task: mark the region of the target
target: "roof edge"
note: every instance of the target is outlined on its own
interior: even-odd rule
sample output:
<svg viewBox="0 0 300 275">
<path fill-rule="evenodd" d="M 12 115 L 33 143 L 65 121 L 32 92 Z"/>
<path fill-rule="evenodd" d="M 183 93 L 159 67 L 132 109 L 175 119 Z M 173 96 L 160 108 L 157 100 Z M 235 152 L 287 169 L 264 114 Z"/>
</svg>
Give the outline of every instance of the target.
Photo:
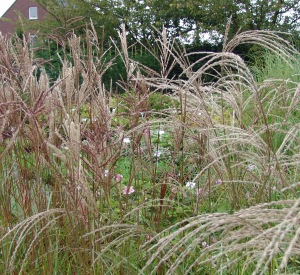
<svg viewBox="0 0 300 275">
<path fill-rule="evenodd" d="M 14 0 L 12 3 L 3 14 L 4 15 L 0 16 L 0 18 L 6 17 L 5 16 L 6 14 L 14 4 L 16 1 L 17 0 Z"/>
</svg>

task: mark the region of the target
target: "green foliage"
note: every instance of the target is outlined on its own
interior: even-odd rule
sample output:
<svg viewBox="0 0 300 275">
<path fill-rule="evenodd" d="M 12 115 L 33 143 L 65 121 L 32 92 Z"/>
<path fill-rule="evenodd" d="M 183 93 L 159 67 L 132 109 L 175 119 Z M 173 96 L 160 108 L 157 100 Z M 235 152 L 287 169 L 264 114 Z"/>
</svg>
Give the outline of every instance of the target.
<svg viewBox="0 0 300 275">
<path fill-rule="evenodd" d="M 297 111 L 287 112 L 283 105 L 289 106 L 288 105 L 292 104 L 293 99 L 287 91 L 294 91 L 297 87 L 300 80 L 299 69 L 300 67 L 299 58 L 291 58 L 291 60 L 285 60 L 269 52 L 265 52 L 252 69 L 258 81 L 262 83 L 269 79 L 274 79 L 274 82 L 272 86 L 267 85 L 261 92 L 260 98 L 265 102 L 265 107 L 268 113 L 268 117 L 267 120 L 270 125 L 274 125 L 275 129 L 273 131 L 273 141 L 274 151 L 277 151 L 283 143 L 287 132 L 296 124 L 299 119 L 299 115 Z M 274 90 L 281 91 L 276 100 L 272 94 Z M 278 132 L 277 125 L 281 125 L 281 131 Z M 293 150 L 287 149 L 290 154 L 294 154 Z M 270 97 L 272 97 L 272 102 L 270 102 Z"/>
<path fill-rule="evenodd" d="M 149 100 L 149 105 L 151 110 L 155 111 L 159 111 L 169 109 L 174 109 L 172 108 L 178 109 L 180 103 L 176 100 L 172 99 L 167 95 L 162 94 L 158 93 L 154 93 L 150 95 Z"/>
<path fill-rule="evenodd" d="M 69 36 L 73 33 L 85 37 L 85 27 L 93 24 L 93 28 L 96 32 L 101 45 L 101 51 L 105 52 L 111 45 L 111 39 L 117 44 L 117 32 L 120 28 L 121 23 L 125 23 L 128 33 L 127 38 L 129 46 L 137 42 L 147 44 L 154 45 L 156 36 L 163 26 L 169 30 L 169 36 L 181 43 L 187 39 L 187 43 L 192 49 L 186 52 L 197 51 L 206 49 L 213 50 L 221 50 L 221 43 L 220 38 L 225 31 L 228 18 L 232 16 L 231 24 L 229 30 L 229 37 L 233 37 L 238 30 L 271 29 L 291 32 L 297 44 L 297 19 L 299 2 L 292 0 L 283 3 L 279 0 L 272 4 L 261 1 L 250 2 L 244 1 L 237 2 L 232 0 L 220 1 L 176 1 L 172 0 L 164 1 L 121 1 L 123 2 L 96 0 L 90 1 L 68 0 L 64 6 L 60 0 L 38 0 L 49 13 L 49 17 L 44 24 L 29 22 L 28 29 L 39 28 L 39 37 L 46 37 L 45 45 L 40 45 L 43 50 L 39 51 L 38 57 L 42 57 L 46 61 L 52 61 L 46 67 L 49 74 L 55 81 L 60 67 L 56 51 L 60 54 Z M 105 88 L 111 87 L 121 93 L 118 82 L 126 79 L 126 71 L 122 59 L 110 51 L 105 55 L 108 60 L 114 59 L 114 65 L 107 70 L 104 76 Z M 142 46 L 131 52 L 130 58 L 152 69 L 156 72 L 160 70 L 158 62 L 147 52 L 141 52 Z M 248 46 L 242 45 L 235 52 L 246 58 L 250 50 Z M 171 72 L 170 76 L 177 76 L 182 72 L 178 63 Z M 206 41 L 201 35 L 206 32 L 210 33 L 210 39 Z M 210 72 L 206 77 L 210 80 L 215 81 Z M 194 55 L 195 60 L 199 57 Z"/>
<path fill-rule="evenodd" d="M 267 54 L 264 62 L 251 71 L 241 57 L 229 52 L 238 43 L 253 41 L 266 46 L 282 57 L 294 58 L 299 54 L 274 33 L 260 32 L 248 33 L 224 44 L 224 53 L 184 55 L 165 42 L 166 35 L 161 40 L 161 50 L 156 59 L 149 54 L 127 48 L 125 38 L 121 35 L 122 55 L 101 52 L 101 44 L 94 32 L 87 32 L 85 40 L 75 35 L 70 36 L 66 46 L 59 49 L 61 58 L 56 70 L 42 69 L 40 74 L 35 73 L 37 68 L 45 67 L 26 42 L 17 41 L 13 44 L 0 36 L 0 85 L 1 121 L 0 196 L 0 268 L 3 273 L 100 274 L 242 274 L 282 272 L 291 273 L 299 269 L 298 243 L 299 205 L 299 79 L 291 73 L 278 78 L 276 69 L 282 72 L 282 59 L 274 60 Z M 173 60 L 179 64 L 185 77 L 168 79 L 164 71 L 169 68 L 168 56 L 171 52 Z M 123 93 L 115 94 L 103 85 L 104 77 L 114 76 L 116 80 L 120 74 Z M 49 76 L 58 74 L 62 77 L 53 83 Z M 162 70 L 159 75 L 145 67 L 150 64 L 155 70 Z M 55 44 L 49 43 L 50 51 L 55 52 Z M 213 74 L 214 81 L 207 80 L 207 74 Z M 129 66 L 132 61 L 136 62 L 133 72 Z M 264 70 L 267 76 L 257 73 Z M 117 66 L 110 64 L 112 58 Z"/>
<path fill-rule="evenodd" d="M 169 0 L 161 2 L 160 0 L 148 1 L 127 1 L 83 0 L 72 0 L 64 1 L 67 3 L 64 7 L 59 0 L 38 0 L 50 13 L 50 17 L 44 27 L 44 31 L 50 33 L 52 28 L 56 29 L 57 35 L 61 37 L 67 37 L 70 32 L 74 31 L 81 33 L 86 24 L 90 24 L 91 19 L 99 36 L 102 36 L 104 44 L 109 42 L 109 37 L 116 37 L 116 31 L 123 22 L 128 30 L 128 37 L 130 43 L 140 41 L 144 42 L 154 39 L 153 32 L 154 29 L 161 30 L 163 26 L 167 28 L 173 38 L 179 38 L 184 39 L 191 36 L 189 40 L 197 44 L 201 39 L 202 33 L 208 32 L 212 37 L 220 37 L 225 31 L 228 19 L 232 17 L 230 32 L 230 38 L 239 30 L 260 30 L 267 29 L 285 31 L 296 34 L 299 27 L 297 19 L 299 15 L 299 4 L 297 0 L 283 1 L 279 0 L 271 2 L 261 1 L 243 1 L 225 0 L 212 1 L 208 0 L 202 1 L 196 0 L 181 1 Z"/>
<path fill-rule="evenodd" d="M 119 88 L 122 87 L 119 84 L 126 81 L 126 68 L 122 58 L 116 51 L 111 50 L 106 53 L 104 58 L 107 60 L 113 60 L 113 65 L 108 68 L 103 77 L 104 84 L 107 88 L 111 87 L 115 91 L 119 91 L 120 94 L 125 91 Z M 131 62 L 140 64 L 156 72 L 160 70 L 160 65 L 157 61 L 154 56 L 144 49 L 141 45 L 140 47 L 133 47 L 129 53 L 129 57 Z M 140 73 L 145 73 L 142 68 Z"/>
<path fill-rule="evenodd" d="M 110 41 L 110 37 L 116 38 L 116 34 L 115 29 L 118 27 L 119 23 L 116 17 L 113 13 L 113 10 L 109 1 L 102 1 L 101 17 L 95 9 L 93 3 L 79 0 L 69 0 L 65 1 L 55 0 L 37 0 L 48 12 L 48 16 L 45 22 L 36 24 L 33 22 L 30 27 L 31 28 L 35 26 L 39 29 L 39 35 L 49 37 L 55 38 L 60 41 L 64 41 L 66 39 L 74 32 L 79 35 L 84 35 L 86 27 L 90 25 L 93 21 L 93 26 L 102 42 L 106 43 Z"/>
<path fill-rule="evenodd" d="M 267 51 L 263 51 L 257 52 L 256 50 L 256 57 L 255 62 L 252 67 L 252 69 L 256 77 L 258 82 L 263 82 L 263 81 L 271 78 L 278 79 L 279 81 L 278 85 L 281 85 L 280 80 L 283 81 L 287 79 L 290 79 L 289 85 L 297 85 L 300 79 L 299 70 L 299 61 L 296 56 L 289 59 L 283 59 L 282 57 L 274 55 L 273 53 Z M 259 58 L 257 58 L 257 54 L 259 54 Z"/>
<path fill-rule="evenodd" d="M 42 67 L 46 70 L 48 77 L 54 81 L 57 80 L 60 74 L 62 68 L 62 64 L 61 60 L 64 56 L 64 52 L 61 46 L 54 42 L 55 41 L 48 40 L 47 42 L 35 51 L 36 58 L 40 58 L 45 62 Z"/>
</svg>

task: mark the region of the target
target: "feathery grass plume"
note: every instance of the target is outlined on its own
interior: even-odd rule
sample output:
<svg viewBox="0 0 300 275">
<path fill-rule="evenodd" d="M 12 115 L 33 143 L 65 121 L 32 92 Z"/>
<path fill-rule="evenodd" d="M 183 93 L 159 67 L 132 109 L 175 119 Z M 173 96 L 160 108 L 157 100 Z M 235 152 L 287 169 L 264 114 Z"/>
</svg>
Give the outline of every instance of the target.
<svg viewBox="0 0 300 275">
<path fill-rule="evenodd" d="M 147 262 L 140 272 L 140 274 L 155 274 L 162 262 L 165 266 L 166 270 L 165 274 L 173 274 L 177 272 L 183 271 L 183 274 L 190 274 L 190 272 L 208 272 L 212 274 L 220 272 L 235 272 L 238 270 L 243 274 L 243 270 L 255 274 L 265 274 L 265 271 L 273 264 L 279 266 L 283 272 L 287 265 L 287 257 L 292 261 L 297 261 L 297 255 L 299 252 L 299 233 L 296 224 L 299 223 L 299 200 L 295 201 L 281 201 L 258 205 L 241 210 L 233 214 L 216 213 L 201 215 L 186 219 L 155 235 L 151 240 L 146 242 L 143 247 L 150 246 L 146 249 L 150 256 Z M 184 271 L 180 266 L 185 266 Z M 205 241 L 207 245 L 201 244 Z"/>
<path fill-rule="evenodd" d="M 42 66 L 41 60 L 34 60 L 34 50 L 29 48 L 26 40 L 13 43 L 0 36 L 0 88 L 0 129 L 1 133 L 0 156 L 1 183 L 0 188 L 1 236 L 2 252 L 1 269 L 8 273 L 86 273 L 185 274 L 196 273 L 217 274 L 221 272 L 262 274 L 267 271 L 294 272 L 299 266 L 299 155 L 299 86 L 297 78 L 284 79 L 261 76 L 239 56 L 231 52 L 239 43 L 252 43 L 263 46 L 287 62 L 293 61 L 295 65 L 299 55 L 293 47 L 274 32 L 259 31 L 239 33 L 230 41 L 225 41 L 222 53 L 200 52 L 187 54 L 170 39 L 164 28 L 161 39 L 157 44 L 161 72 L 154 72 L 129 57 L 125 26 L 120 34 L 121 48 L 117 50 L 125 65 L 127 77 L 118 83 L 125 93 L 116 96 L 102 84 L 103 74 L 113 63 L 103 51 L 92 25 L 83 38 L 68 33 L 66 41 L 61 41 L 69 55 L 61 56 L 62 68 L 59 79 L 50 81 Z M 181 68 L 182 74 L 170 79 L 170 73 L 176 64 Z M 200 57 L 194 63 L 188 62 L 192 55 Z M 162 104 L 167 96 L 169 104 Z"/>
<path fill-rule="evenodd" d="M 287 42 L 273 32 L 256 31 L 239 34 L 225 44 L 223 53 L 201 53 L 204 57 L 194 63 L 183 68 L 183 74 L 189 77 L 184 81 L 162 81 L 158 79 L 147 80 L 156 88 L 167 89 L 173 92 L 172 96 L 177 95 L 179 100 L 186 98 L 186 116 L 188 120 L 183 121 L 185 140 L 195 141 L 197 136 L 205 136 L 205 149 L 203 153 L 203 162 L 194 179 L 206 178 L 203 183 L 209 191 L 209 197 L 216 203 L 223 202 L 220 197 L 217 202 L 213 199 L 215 191 L 211 186 L 212 178 L 222 177 L 227 183 L 221 196 L 230 200 L 232 209 L 239 209 L 254 204 L 272 201 L 280 195 L 279 190 L 284 186 L 288 186 L 292 180 L 297 181 L 296 172 L 299 168 L 295 160 L 298 156 L 297 151 L 299 147 L 298 123 L 293 116 L 300 110 L 295 97 L 298 93 L 297 83 L 283 79 L 282 85 L 278 86 L 278 79 L 269 79 L 261 83 L 257 82 L 250 68 L 239 56 L 229 52 L 237 46 L 238 42 L 245 43 L 253 43 L 271 50 L 286 62 L 292 59 L 298 62 L 295 56 L 299 56 L 296 50 Z M 193 235 L 188 235 L 181 240 L 179 230 L 174 233 L 178 238 L 162 238 L 166 246 L 179 242 L 175 249 L 166 248 L 169 254 L 159 248 L 147 266 L 153 267 L 154 258 L 163 255 L 161 261 L 155 262 L 153 272 L 163 263 L 173 263 L 172 259 L 177 258 L 176 264 L 170 270 L 170 275 L 179 266 L 190 266 L 187 262 L 180 258 L 175 257 L 175 252 L 182 242 L 190 242 L 194 243 L 194 239 L 201 241 Z M 181 53 L 168 49 L 176 61 L 183 66 L 186 62 L 181 61 Z M 294 247 L 298 240 L 298 232 L 293 239 L 288 239 L 294 244 L 289 247 Z M 242 251 L 238 249 L 231 263 L 235 264 L 238 260 L 237 254 Z M 194 72 L 193 67 L 200 62 L 205 64 Z M 211 72 L 215 73 L 213 81 L 206 81 Z M 259 259 L 262 255 L 261 247 L 256 251 L 259 256 L 254 259 Z M 224 246 L 224 251 L 233 247 L 228 243 Z M 278 112 L 278 110 L 293 110 L 294 114 L 290 112 Z M 232 226 L 240 227 L 232 220 Z M 184 249 L 183 255 L 191 254 Z M 162 248 L 160 240 L 157 247 Z M 278 255 L 277 251 L 273 249 L 274 255 Z M 282 267 L 288 262 L 284 259 Z M 246 194 L 252 194 L 247 200 Z M 247 243 L 243 247 L 247 252 Z M 260 263 L 256 266 L 260 271 Z M 205 217 L 210 221 L 210 215 Z M 226 230 L 226 225 L 220 231 Z M 220 258 L 226 254 L 220 254 Z M 210 236 L 207 232 L 206 238 Z M 266 243 L 271 240 L 266 239 Z"/>
<path fill-rule="evenodd" d="M 105 166 L 113 166 L 120 150 L 119 138 L 112 142 L 110 132 L 111 113 L 109 111 L 109 93 L 103 89 L 101 79 L 103 72 L 109 66 L 103 59 L 103 54 L 99 50 L 94 34 L 88 31 L 89 35 L 86 43 L 89 51 L 94 51 L 94 63 L 91 63 L 91 53 L 86 53 L 82 47 L 82 42 L 77 36 L 70 37 L 69 42 L 72 58 L 76 61 L 73 65 L 66 60 L 62 60 L 63 64 L 62 76 L 50 88 L 49 79 L 41 68 L 41 74 L 37 74 L 40 65 L 39 61 L 34 60 L 34 56 L 26 41 L 16 40 L 14 44 L 1 36 L 1 87 L 3 91 L 1 95 L 1 163 L 0 167 L 2 176 L 1 183 L 1 211 L 3 215 L 0 223 L 5 227 L 15 228 L 22 227 L 24 221 L 29 221 L 45 211 L 50 213 L 53 208 L 61 207 L 68 214 L 46 222 L 42 225 L 38 234 L 38 223 L 20 230 L 25 233 L 19 238 L 20 242 L 17 246 L 11 242 L 11 251 L 17 247 L 10 262 L 9 256 L 3 260 L 3 265 L 16 272 L 22 273 L 29 266 L 34 267 L 34 257 L 44 253 L 42 258 L 41 270 L 47 266 L 44 260 L 49 257 L 56 261 L 61 250 L 60 246 L 71 227 L 63 228 L 54 234 L 44 234 L 50 227 L 53 233 L 61 223 L 72 224 L 77 235 L 82 231 L 81 227 L 92 227 L 95 222 L 92 217 L 99 217 L 99 213 L 96 209 L 97 193 L 99 189 L 111 190 L 111 180 L 104 183 L 104 176 L 98 179 Z M 54 241 L 55 245 L 51 247 L 52 251 L 48 255 L 41 244 Z M 90 142 L 85 146 L 81 145 L 83 137 Z M 23 262 L 18 263 L 21 253 L 26 256 Z M 92 142 L 98 143 L 99 147 L 94 148 Z M 60 263 L 52 262 L 54 267 Z M 68 236 L 70 243 L 73 236 Z"/>
<path fill-rule="evenodd" d="M 25 266 L 31 262 L 34 264 L 33 258 L 37 259 L 41 249 L 44 245 L 48 246 L 49 252 L 50 254 L 53 243 L 47 241 L 47 234 L 52 234 L 53 228 L 59 219 L 63 218 L 66 214 L 65 210 L 61 209 L 52 209 L 42 212 L 40 212 L 18 223 L 13 227 L 8 229 L 6 233 L 1 237 L 0 241 L 2 249 L 2 255 L 5 255 L 3 260 L 5 268 L 1 270 L 7 273 L 11 273 L 18 272 L 20 275 L 24 270 Z M 45 251 L 47 254 L 47 249 L 44 247 Z"/>
</svg>

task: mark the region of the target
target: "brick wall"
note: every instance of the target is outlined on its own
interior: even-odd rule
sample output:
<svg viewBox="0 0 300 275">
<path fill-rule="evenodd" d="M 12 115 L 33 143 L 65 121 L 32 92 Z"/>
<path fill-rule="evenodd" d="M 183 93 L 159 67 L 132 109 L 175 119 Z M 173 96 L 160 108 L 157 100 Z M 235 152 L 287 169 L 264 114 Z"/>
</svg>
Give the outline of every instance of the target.
<svg viewBox="0 0 300 275">
<path fill-rule="evenodd" d="M 26 19 L 29 19 L 29 7 L 37 7 L 38 9 L 38 19 L 35 20 L 43 21 L 47 13 L 38 3 L 33 0 L 16 0 L 12 5 L 6 12 L 2 17 L 0 20 L 0 32 L 4 35 L 10 35 L 15 33 L 17 24 L 19 18 L 19 14 Z M 25 25 L 26 24 L 26 20 L 24 20 Z"/>
</svg>

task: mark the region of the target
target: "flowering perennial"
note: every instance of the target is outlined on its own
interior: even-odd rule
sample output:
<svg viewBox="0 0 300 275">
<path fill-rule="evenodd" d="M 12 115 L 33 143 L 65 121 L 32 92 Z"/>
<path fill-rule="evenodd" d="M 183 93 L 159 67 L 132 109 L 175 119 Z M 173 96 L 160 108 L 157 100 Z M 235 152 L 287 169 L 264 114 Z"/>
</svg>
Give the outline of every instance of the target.
<svg viewBox="0 0 300 275">
<path fill-rule="evenodd" d="M 194 182 L 187 182 L 186 185 L 187 188 L 190 189 L 194 189 L 196 185 L 196 183 Z"/>
<path fill-rule="evenodd" d="M 123 196 L 124 195 L 128 195 L 131 194 L 135 192 L 134 188 L 131 186 L 125 186 L 122 191 Z"/>
<path fill-rule="evenodd" d="M 116 174 L 115 173 L 114 178 L 116 182 L 121 182 L 123 180 L 123 176 L 120 174 Z"/>
</svg>

